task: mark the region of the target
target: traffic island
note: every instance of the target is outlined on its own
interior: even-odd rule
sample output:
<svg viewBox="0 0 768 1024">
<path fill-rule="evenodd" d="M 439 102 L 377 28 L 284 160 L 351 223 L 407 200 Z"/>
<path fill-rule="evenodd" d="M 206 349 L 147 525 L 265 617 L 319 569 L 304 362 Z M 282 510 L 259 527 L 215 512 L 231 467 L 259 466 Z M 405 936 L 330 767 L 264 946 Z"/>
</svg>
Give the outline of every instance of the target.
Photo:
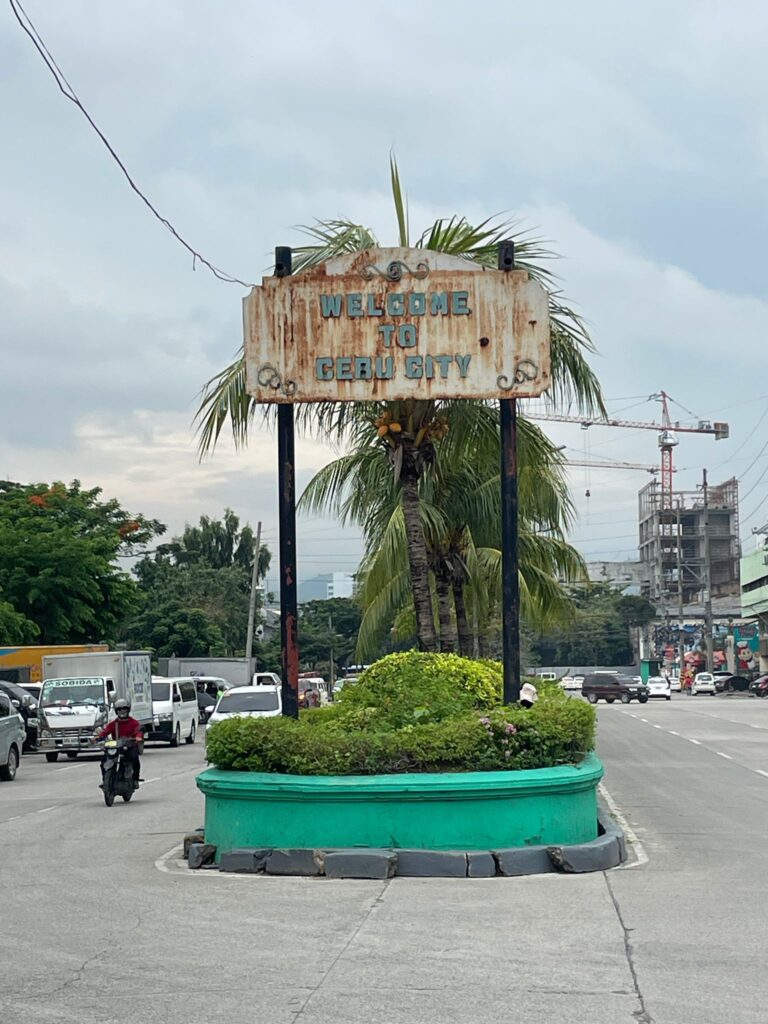
<svg viewBox="0 0 768 1024">
<path fill-rule="evenodd" d="M 544 846 L 530 846 L 491 850 L 438 850 L 383 848 L 348 848 L 344 849 L 243 847 L 221 851 L 215 864 L 209 853 L 214 847 L 202 836 L 188 847 L 188 864 L 190 868 L 213 867 L 224 873 L 282 875 L 347 879 L 388 879 L 393 877 L 438 878 L 473 878 L 514 877 L 546 873 L 577 874 L 608 870 L 618 866 L 627 859 L 625 838 L 622 830 L 601 806 L 594 828 L 599 834 L 590 842 Z"/>
<path fill-rule="evenodd" d="M 197 785 L 206 798 L 205 831 L 198 844 L 189 844 L 190 864 L 199 862 L 199 845 L 217 849 L 214 858 L 221 871 L 352 878 L 421 877 L 496 877 L 548 872 L 578 873 L 615 867 L 627 857 L 622 831 L 597 803 L 597 788 L 604 766 L 593 753 L 577 764 L 507 772 L 418 773 L 380 776 L 295 776 L 283 774 L 208 770 L 197 776 Z"/>
</svg>

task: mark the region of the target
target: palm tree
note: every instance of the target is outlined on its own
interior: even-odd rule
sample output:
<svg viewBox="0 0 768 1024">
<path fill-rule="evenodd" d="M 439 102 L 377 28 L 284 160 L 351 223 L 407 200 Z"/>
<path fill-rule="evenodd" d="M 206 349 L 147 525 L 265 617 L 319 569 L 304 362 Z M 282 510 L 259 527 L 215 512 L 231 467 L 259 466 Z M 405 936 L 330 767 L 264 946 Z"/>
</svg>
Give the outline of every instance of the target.
<svg viewBox="0 0 768 1024">
<path fill-rule="evenodd" d="M 499 602 L 501 589 L 499 435 L 497 411 L 487 404 L 454 402 L 443 410 L 448 433 L 445 441 L 435 447 L 435 460 L 419 481 L 419 511 L 434 590 L 440 649 L 470 655 L 474 646 L 467 605 L 474 619 L 488 620 Z M 364 615 L 359 635 L 357 657 L 367 660 L 378 647 L 383 631 L 412 601 L 407 538 L 399 489 L 374 423 L 361 416 L 350 451 L 316 473 L 302 495 L 301 503 L 308 512 L 325 512 L 361 526 L 366 538 L 366 552 L 359 577 Z M 540 627 L 557 618 L 569 604 L 567 594 L 557 579 L 583 579 L 583 561 L 563 538 L 573 512 L 562 474 L 562 456 L 535 424 L 521 420 L 519 452 L 521 591 L 526 619 Z M 452 415 L 470 429 L 453 429 Z M 465 411 L 472 409 L 471 423 Z"/>
<path fill-rule="evenodd" d="M 353 444 L 362 423 L 374 424 L 392 470 L 388 486 L 379 476 L 379 486 L 397 487 L 407 543 L 410 586 L 413 597 L 420 646 L 427 651 L 438 649 L 431 593 L 429 554 L 424 533 L 419 484 L 425 469 L 435 462 L 436 443 L 445 441 L 445 409 L 456 404 L 431 400 L 411 400 L 385 403 L 327 403 L 299 407 L 299 426 Z M 465 218 L 456 216 L 438 220 L 417 239 L 414 247 L 457 255 L 481 266 L 496 266 L 499 242 L 513 237 L 516 245 L 516 264 L 547 287 L 550 311 L 552 402 L 569 402 L 586 414 L 605 413 L 599 384 L 585 357 L 593 349 L 583 321 L 563 300 L 555 288 L 554 274 L 540 262 L 554 255 L 538 240 L 519 231 L 513 222 L 490 219 L 473 226 Z M 246 390 L 244 353 L 242 348 L 233 362 L 205 385 L 197 415 L 200 453 L 211 452 L 228 421 L 236 446 L 245 445 L 257 406 Z M 368 228 L 340 218 L 303 228 L 313 243 L 294 249 L 294 270 L 297 274 L 340 255 L 380 246 L 379 241 Z M 407 209 L 396 162 L 390 159 L 391 184 L 401 247 L 411 246 Z M 479 403 L 467 401 L 460 403 L 468 420 Z"/>
</svg>

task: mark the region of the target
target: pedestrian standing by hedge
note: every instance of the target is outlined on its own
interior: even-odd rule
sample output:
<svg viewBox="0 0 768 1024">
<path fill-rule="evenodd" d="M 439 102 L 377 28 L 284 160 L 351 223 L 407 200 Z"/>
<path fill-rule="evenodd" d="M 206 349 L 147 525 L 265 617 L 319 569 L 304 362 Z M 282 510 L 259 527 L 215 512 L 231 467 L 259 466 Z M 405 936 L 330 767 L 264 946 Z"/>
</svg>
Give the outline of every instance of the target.
<svg viewBox="0 0 768 1024">
<path fill-rule="evenodd" d="M 538 693 L 536 687 L 530 683 L 526 683 L 521 687 L 520 698 L 520 704 L 526 708 L 531 708 L 538 699 Z"/>
</svg>

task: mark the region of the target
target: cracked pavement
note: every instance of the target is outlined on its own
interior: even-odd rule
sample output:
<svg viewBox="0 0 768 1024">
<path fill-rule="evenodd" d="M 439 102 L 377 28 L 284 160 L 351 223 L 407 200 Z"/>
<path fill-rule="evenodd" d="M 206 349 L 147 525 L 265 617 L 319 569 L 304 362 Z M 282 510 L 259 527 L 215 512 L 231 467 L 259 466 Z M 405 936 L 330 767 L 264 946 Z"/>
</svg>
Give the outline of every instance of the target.
<svg viewBox="0 0 768 1024">
<path fill-rule="evenodd" d="M 0 917 L 4 933 L 4 980 L 0 988 L 0 1019 L 35 1024 L 125 1024 L 127 1004 L 168 1024 L 360 1024 L 545 1024 L 721 1024 L 725 1015 L 739 1024 L 763 1024 L 768 993 L 762 961 L 766 883 L 760 869 L 768 800 L 768 779 L 758 774 L 768 740 L 768 704 L 709 701 L 697 708 L 676 702 L 644 707 L 641 720 L 616 707 L 600 707 L 599 752 L 607 764 L 607 788 L 632 823 L 650 857 L 648 864 L 596 875 L 464 880 L 405 879 L 377 882 L 232 876 L 157 870 L 155 864 L 188 830 L 202 823 L 202 801 L 193 784 L 203 762 L 201 745 L 173 750 L 158 746 L 146 752 L 142 772 L 149 781 L 130 804 L 105 808 L 98 790 L 98 760 L 53 765 L 25 756 L 16 783 L 0 785 Z"/>
</svg>

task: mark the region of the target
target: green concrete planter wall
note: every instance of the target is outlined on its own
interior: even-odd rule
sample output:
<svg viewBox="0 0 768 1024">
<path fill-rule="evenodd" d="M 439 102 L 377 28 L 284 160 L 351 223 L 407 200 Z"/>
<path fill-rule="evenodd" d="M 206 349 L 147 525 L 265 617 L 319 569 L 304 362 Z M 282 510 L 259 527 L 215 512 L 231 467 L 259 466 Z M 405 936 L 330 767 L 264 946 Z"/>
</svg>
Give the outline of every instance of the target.
<svg viewBox="0 0 768 1024">
<path fill-rule="evenodd" d="M 603 765 L 592 753 L 578 765 L 524 771 L 327 777 L 206 770 L 195 780 L 206 798 L 205 837 L 221 851 L 242 847 L 308 848 L 369 847 L 452 850 L 490 849 L 555 844 L 576 844 L 594 840 L 597 835 L 596 787 L 603 774 Z"/>
</svg>

